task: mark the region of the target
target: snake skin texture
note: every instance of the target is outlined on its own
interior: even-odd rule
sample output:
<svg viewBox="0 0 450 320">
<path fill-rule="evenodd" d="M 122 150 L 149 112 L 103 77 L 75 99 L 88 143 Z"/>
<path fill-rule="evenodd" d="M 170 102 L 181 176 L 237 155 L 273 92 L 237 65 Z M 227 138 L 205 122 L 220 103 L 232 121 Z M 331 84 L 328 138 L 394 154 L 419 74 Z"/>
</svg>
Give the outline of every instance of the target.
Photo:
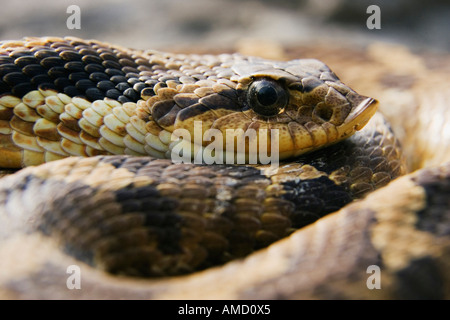
<svg viewBox="0 0 450 320">
<path fill-rule="evenodd" d="M 0 99 L 2 136 L 0 165 L 4 167 L 19 167 L 37 164 L 69 156 L 93 156 L 103 154 L 149 155 L 159 158 L 170 158 L 175 144 L 170 135 L 178 129 L 186 130 L 195 138 L 195 121 L 201 121 L 203 134 L 209 129 L 219 130 L 226 144 L 227 130 L 258 130 L 257 140 L 270 139 L 270 131 L 263 135 L 262 129 L 279 131 L 279 157 L 283 159 L 320 148 L 346 138 L 364 126 L 376 110 L 376 101 L 358 94 L 341 82 L 327 66 L 318 60 L 309 59 L 280 62 L 229 54 L 219 55 L 178 55 L 153 52 L 140 52 L 113 46 L 99 42 L 73 39 L 47 38 L 4 43 L 0 45 L 1 76 L 0 89 L 4 94 Z M 260 85 L 279 92 L 278 100 L 284 95 L 288 102 L 272 111 L 279 101 L 263 107 L 252 93 Z M 199 144 L 206 148 L 211 143 L 204 139 Z"/>
<path fill-rule="evenodd" d="M 449 212 L 450 171 L 447 143 L 441 142 L 442 150 L 411 160 L 409 149 L 400 147 L 414 137 L 392 129 L 380 113 L 376 113 L 377 101 L 358 94 L 344 83 L 322 62 L 312 59 L 279 62 L 234 54 L 210 55 L 188 55 L 126 49 L 101 42 L 70 38 L 30 38 L 0 43 L 0 165 L 5 168 L 30 167 L 0 179 L 0 257 L 2 273 L 0 277 L 0 298 L 223 298 L 230 299 L 365 298 L 444 298 L 450 296 L 449 279 L 446 271 L 450 265 Z M 174 163 L 170 160 L 173 150 L 183 144 L 170 136 L 179 128 L 195 135 L 194 121 L 201 121 L 205 129 L 216 129 L 226 137 L 226 129 L 277 129 L 281 132 L 279 146 L 281 164 L 275 172 L 263 165 L 247 165 Z M 68 290 L 66 284 L 67 266 L 81 266 L 83 290 Z M 370 290 L 367 282 L 369 266 L 381 267 L 382 289 Z M 429 109 L 420 103 L 404 128 L 415 127 L 416 134 L 430 131 L 412 123 Z M 409 168 L 426 167 L 403 177 Z M 207 149 L 211 141 L 201 141 L 201 148 Z M 432 108 L 441 108 L 447 102 L 439 101 Z M 188 141 L 188 151 L 196 144 Z"/>
</svg>

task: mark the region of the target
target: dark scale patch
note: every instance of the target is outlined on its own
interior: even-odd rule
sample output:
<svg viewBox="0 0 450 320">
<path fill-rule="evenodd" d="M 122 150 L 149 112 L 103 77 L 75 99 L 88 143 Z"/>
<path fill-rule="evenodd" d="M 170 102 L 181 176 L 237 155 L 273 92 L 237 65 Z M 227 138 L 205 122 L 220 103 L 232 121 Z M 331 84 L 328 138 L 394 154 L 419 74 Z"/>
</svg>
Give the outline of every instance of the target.
<svg viewBox="0 0 450 320">
<path fill-rule="evenodd" d="M 58 241 L 65 252 L 84 262 L 97 267 L 100 266 L 108 272 L 144 276 L 154 276 L 154 270 L 159 261 L 157 257 L 161 255 L 175 255 L 181 252 L 180 242 L 183 219 L 175 212 L 178 205 L 176 199 L 168 198 L 160 195 L 155 186 L 134 187 L 130 186 L 114 191 L 107 191 L 85 185 L 78 181 L 67 183 L 63 181 L 49 180 L 43 180 L 34 176 L 26 176 L 14 185 L 14 192 L 29 193 L 25 197 L 29 200 L 31 196 L 35 201 L 35 210 L 41 214 L 34 213 L 37 229 L 44 234 Z M 52 194 L 51 200 L 42 200 L 37 196 L 40 192 Z M 159 253 L 146 251 L 156 242 Z M 148 234 L 143 237 L 143 232 Z"/>
<path fill-rule="evenodd" d="M 33 84 L 30 82 L 26 82 L 13 86 L 13 88 L 11 89 L 11 93 L 16 96 L 21 97 L 22 97 L 27 93 L 37 88 L 37 85 Z"/>
<path fill-rule="evenodd" d="M 85 72 L 73 72 L 75 73 L 70 73 L 69 78 L 69 80 L 73 82 L 73 83 L 77 83 L 78 81 L 88 79 L 90 75 Z"/>
<path fill-rule="evenodd" d="M 374 131 L 374 126 L 369 126 L 363 130 L 359 131 L 349 138 L 331 146 L 298 157 L 295 162 L 302 164 L 309 164 L 318 170 L 326 173 L 329 175 L 333 173 L 334 178 L 347 188 L 350 187 L 352 192 L 355 197 L 359 198 L 371 191 L 383 186 L 388 182 L 402 174 L 401 161 L 394 160 L 382 150 L 391 150 L 385 146 L 390 146 L 391 140 L 387 139 L 382 133 Z M 383 177 L 382 181 L 379 177 Z"/>
<path fill-rule="evenodd" d="M 114 76 L 124 76 L 124 74 L 121 70 L 113 68 L 107 68 L 106 70 L 105 68 L 105 73 L 109 76 L 113 77 Z"/>
<path fill-rule="evenodd" d="M 434 260 L 430 257 L 416 259 L 411 261 L 407 267 L 397 272 L 396 285 L 396 290 L 395 294 L 398 299 L 419 299 L 421 300 L 426 299 L 435 300 L 444 298 L 445 286 L 444 277 L 436 265 Z"/>
<path fill-rule="evenodd" d="M 93 64 L 87 64 L 84 68 L 85 71 L 89 73 L 99 72 L 104 73 L 105 69 L 102 65 L 91 63 Z"/>
<path fill-rule="evenodd" d="M 139 212 L 145 216 L 145 220 L 144 225 L 156 233 L 158 241 L 158 249 L 165 254 L 173 254 L 181 252 L 180 243 L 181 236 L 180 232 L 182 223 L 182 219 L 180 215 L 175 212 L 178 205 L 176 199 L 172 198 L 162 197 L 158 192 L 155 186 L 149 186 L 123 189 L 116 191 L 116 201 L 121 204 L 123 214 Z"/>
<path fill-rule="evenodd" d="M 131 156 L 127 156 L 120 166 L 120 168 L 124 168 L 131 172 L 136 173 L 141 169 L 155 162 L 157 162 L 164 163 L 163 168 L 167 167 L 172 162 L 168 159 L 158 159 L 148 156 L 149 157 L 143 156 L 135 157 Z M 124 157 L 122 156 L 118 156 L 116 157 L 120 159 Z M 105 159 L 105 160 L 110 159 L 108 155 Z"/>
<path fill-rule="evenodd" d="M 125 76 L 121 75 L 115 75 L 111 77 L 110 80 L 117 85 L 117 84 L 121 83 L 125 83 L 127 82 L 127 78 Z"/>
<path fill-rule="evenodd" d="M 26 83 L 30 81 L 30 78 L 22 73 L 23 72 L 11 72 L 3 76 L 3 81 L 4 81 L 12 87 L 19 84 Z"/>
<path fill-rule="evenodd" d="M 102 163 L 107 163 L 112 165 L 116 168 L 124 168 L 133 173 L 135 173 L 141 168 L 156 159 L 149 157 L 133 157 L 118 155 L 119 156 L 114 156 L 98 157 Z M 171 160 L 166 160 L 169 161 Z"/>
<path fill-rule="evenodd" d="M 68 70 L 67 70 L 63 67 L 53 67 L 48 70 L 48 75 L 53 78 L 56 79 L 62 77 L 67 78 L 69 74 Z"/>
<path fill-rule="evenodd" d="M 53 67 L 60 66 L 64 66 L 65 62 L 64 60 L 59 57 L 55 57 L 57 56 L 53 57 L 47 57 L 41 60 L 40 63 L 44 68 L 49 69 Z"/>
<path fill-rule="evenodd" d="M 300 228 L 330 213 L 338 210 L 353 200 L 350 193 L 341 186 L 336 185 L 333 181 L 323 176 L 315 179 L 301 180 L 299 179 L 282 183 L 284 190 L 283 198 L 295 204 L 295 211 L 292 220 L 293 228 Z"/>
<path fill-rule="evenodd" d="M 86 64 L 102 64 L 102 59 L 100 57 L 93 55 L 88 54 L 88 55 L 83 56 L 82 61 Z"/>
<path fill-rule="evenodd" d="M 173 76 L 167 75 L 169 76 L 164 76 L 159 78 L 158 80 L 161 82 L 166 82 L 170 80 L 173 80 L 178 81 L 178 78 Z"/>
<path fill-rule="evenodd" d="M 107 92 L 107 91 L 115 88 L 115 87 L 114 83 L 108 80 L 105 80 L 99 81 L 101 78 L 93 79 L 93 81 L 97 81 L 98 81 L 97 84 L 97 88 L 105 92 Z"/>
<path fill-rule="evenodd" d="M 63 92 L 67 95 L 73 97 L 78 96 L 82 94 L 75 86 L 67 86 L 63 88 Z"/>
<path fill-rule="evenodd" d="M 54 80 L 55 87 L 56 86 L 59 90 L 64 91 L 65 88 L 72 85 L 72 83 L 68 78 L 60 77 Z"/>
<path fill-rule="evenodd" d="M 128 67 L 136 68 L 137 66 L 137 65 L 132 59 L 126 58 L 121 58 L 119 62 L 120 62 L 121 65 Z"/>
<path fill-rule="evenodd" d="M 229 98 L 225 95 L 217 94 L 211 94 L 207 96 L 200 99 L 199 98 L 199 102 L 211 110 L 218 110 L 222 109 L 229 110 L 236 110 L 240 108 L 239 104 L 235 101 Z"/>
<path fill-rule="evenodd" d="M 127 156 L 109 156 L 107 157 L 99 157 L 100 161 L 103 163 L 107 163 L 112 165 L 116 168 L 120 168 L 125 161 L 127 160 Z"/>
<path fill-rule="evenodd" d="M 96 84 L 92 81 L 88 79 L 86 74 L 86 78 L 76 81 L 76 88 L 82 91 L 85 91 L 89 89 L 89 88 L 93 88 L 95 85 Z"/>
<path fill-rule="evenodd" d="M 102 64 L 106 69 L 115 69 L 119 70 L 121 69 L 121 65 L 117 62 L 113 61 L 103 61 Z"/>
<path fill-rule="evenodd" d="M 1 94 L 6 93 L 8 93 L 10 89 L 10 88 L 4 81 L 0 80 L 0 92 Z"/>
<path fill-rule="evenodd" d="M 101 72 L 93 72 L 89 74 L 89 79 L 93 81 L 99 83 L 97 82 L 107 81 L 111 83 L 113 83 L 108 79 L 110 79 L 105 73 Z"/>
<path fill-rule="evenodd" d="M 125 74 L 131 74 L 129 75 L 133 74 L 135 76 L 139 77 L 139 71 L 135 68 L 130 67 L 126 66 L 127 67 L 123 67 L 122 70 Z"/>
<path fill-rule="evenodd" d="M 9 74 L 14 72 L 16 73 L 21 71 L 19 67 L 12 63 L 5 63 L 7 64 L 0 65 L 0 77 L 3 77 Z"/>
<path fill-rule="evenodd" d="M 47 75 L 45 71 L 45 68 L 38 64 L 32 64 L 25 66 L 22 70 L 22 72 L 29 76 Z"/>
<path fill-rule="evenodd" d="M 117 100 L 121 103 L 123 104 L 128 102 L 132 102 L 133 101 L 128 98 L 122 95 L 118 97 Z"/>
<path fill-rule="evenodd" d="M 217 94 L 224 96 L 229 99 L 235 103 L 237 103 L 238 99 L 238 95 L 236 90 L 232 89 L 224 89 L 226 90 L 222 90 Z"/>
<path fill-rule="evenodd" d="M 126 97 L 132 101 L 137 101 L 139 98 L 139 93 L 137 92 L 132 88 L 128 88 L 123 92 L 125 97 Z"/>
<path fill-rule="evenodd" d="M 64 67 L 69 71 L 72 72 L 79 72 L 84 71 L 84 67 L 85 67 L 84 63 L 83 63 L 79 61 L 71 61 L 67 63 L 66 63 Z"/>
<path fill-rule="evenodd" d="M 91 101 L 100 100 L 102 100 L 105 96 L 102 90 L 99 89 L 94 87 L 90 87 L 85 90 L 85 94 L 87 99 Z"/>
<path fill-rule="evenodd" d="M 415 180 L 416 183 L 424 188 L 426 195 L 426 203 L 425 208 L 417 213 L 419 218 L 416 224 L 417 228 L 424 231 L 429 232 L 439 237 L 450 236 L 450 230 L 450 165 L 447 165 L 443 174 L 437 169 L 422 171 Z"/>
<path fill-rule="evenodd" d="M 15 59 L 25 56 L 29 56 L 33 54 L 32 53 L 30 50 L 16 50 L 18 51 L 14 51 L 10 54 L 10 58 L 11 57 Z"/>
<path fill-rule="evenodd" d="M 32 78 L 31 81 L 32 84 L 37 85 L 45 83 L 51 83 L 53 82 L 51 78 L 48 75 L 44 74 L 39 74 L 41 75 L 37 75 Z"/>
<path fill-rule="evenodd" d="M 14 63 L 14 59 L 12 57 L 6 56 L 0 56 L 0 65 L 8 64 L 12 64 Z"/>
<path fill-rule="evenodd" d="M 171 114 L 171 110 L 175 108 L 175 110 L 178 111 L 175 107 L 176 107 L 176 105 L 173 100 L 167 100 L 163 101 L 160 101 L 156 102 L 153 106 L 152 113 L 153 119 L 159 123 L 162 119 L 166 117 Z M 166 118 L 165 124 L 169 125 L 173 124 L 177 115 L 177 112 L 175 112 L 169 120 L 168 122 Z"/>
<path fill-rule="evenodd" d="M 146 77 L 140 77 L 141 82 L 142 81 L 144 81 L 145 84 L 152 88 L 158 83 L 158 80 L 153 79 L 149 79 Z"/>
<path fill-rule="evenodd" d="M 118 61 L 118 58 L 113 54 L 109 52 L 105 52 L 101 54 L 100 53 L 100 57 L 104 60 L 109 60 Z"/>
<path fill-rule="evenodd" d="M 15 190 L 25 191 L 26 189 L 30 187 L 30 182 L 34 180 L 36 178 L 32 175 L 25 175 L 22 179 L 18 179 L 7 189 L 7 193 L 15 192 Z"/>
<path fill-rule="evenodd" d="M 117 100 L 120 97 L 121 93 L 119 90 L 115 89 L 109 89 L 108 91 L 107 89 L 105 96 L 111 99 Z"/>
<path fill-rule="evenodd" d="M 138 93 L 142 91 L 143 89 L 147 87 L 147 85 L 146 84 L 139 81 L 140 82 L 136 82 L 133 86 L 133 90 Z"/>
<path fill-rule="evenodd" d="M 164 88 L 168 87 L 166 83 L 162 82 L 159 82 L 158 80 L 159 86 L 160 88 Z"/>
<path fill-rule="evenodd" d="M 147 87 L 143 89 L 142 88 L 141 95 L 144 96 L 152 96 L 156 95 L 152 87 Z"/>
<path fill-rule="evenodd" d="M 38 50 L 35 52 L 34 51 L 34 55 L 36 58 L 43 59 L 49 57 L 54 57 L 59 55 L 57 52 L 49 48 L 48 49 L 44 49 Z"/>
<path fill-rule="evenodd" d="M 43 83 L 38 85 L 38 89 L 41 90 L 45 91 L 48 90 L 52 90 L 57 91 L 57 87 L 52 83 Z"/>
<path fill-rule="evenodd" d="M 63 51 L 59 54 L 64 60 L 68 61 L 77 62 L 81 61 L 82 57 L 83 56 L 79 53 L 74 51 L 66 50 L 67 51 Z"/>
<path fill-rule="evenodd" d="M 41 84 L 48 88 L 55 88 L 71 97 L 78 96 L 85 98 L 91 101 L 102 99 L 106 97 L 116 99 L 121 102 L 137 102 L 141 97 L 141 91 L 149 85 L 139 79 L 140 75 L 138 65 L 128 54 L 122 53 L 118 50 L 109 48 L 104 48 L 100 45 L 87 43 L 74 45 L 71 41 L 64 41 L 58 42 L 50 42 L 42 46 L 36 46 L 29 50 L 24 49 L 16 50 L 6 56 L 0 56 L 0 78 L 2 82 L 0 88 L 0 94 L 7 93 L 12 93 L 20 97 L 32 90 L 36 90 Z M 119 88 L 114 86 L 120 83 L 126 83 L 127 87 Z M 139 58 L 141 62 L 146 62 L 144 58 Z M 119 79 L 112 79 L 119 76 Z"/>
<path fill-rule="evenodd" d="M 60 181 L 45 181 L 33 176 L 29 179 L 36 184 L 40 185 L 39 192 L 52 192 L 52 201 L 45 200 L 42 204 L 37 200 L 35 205 L 37 209 L 41 206 L 42 210 L 40 218 L 37 222 L 37 229 L 44 234 L 56 239 L 65 252 L 86 263 L 93 265 L 95 253 L 92 249 L 94 245 L 93 241 L 83 242 L 83 234 L 99 227 L 94 215 L 90 216 L 89 212 L 96 210 L 97 218 L 102 209 L 102 205 L 101 201 L 94 203 L 91 197 L 95 197 L 96 191 L 89 187 L 78 182 L 68 183 Z M 28 187 L 28 192 L 34 188 Z"/>
<path fill-rule="evenodd" d="M 121 82 L 117 84 L 115 88 L 120 91 L 122 92 L 130 88 L 130 85 L 126 82 Z"/>
<path fill-rule="evenodd" d="M 95 55 L 97 55 L 97 51 L 88 45 L 86 43 L 86 45 L 79 48 L 79 53 L 84 56 L 83 57 L 82 60 L 84 59 L 88 59 L 92 58 L 93 61 L 97 61 L 101 63 L 102 60 Z"/>
<path fill-rule="evenodd" d="M 316 151 L 306 154 L 302 155 L 295 160 L 295 162 L 308 164 L 314 167 L 318 170 L 330 174 L 334 171 L 346 165 L 349 165 L 352 160 L 351 158 L 352 154 L 355 157 L 360 154 L 359 145 L 354 143 L 355 142 L 351 138 L 338 143 L 325 148 L 320 149 Z"/>
</svg>

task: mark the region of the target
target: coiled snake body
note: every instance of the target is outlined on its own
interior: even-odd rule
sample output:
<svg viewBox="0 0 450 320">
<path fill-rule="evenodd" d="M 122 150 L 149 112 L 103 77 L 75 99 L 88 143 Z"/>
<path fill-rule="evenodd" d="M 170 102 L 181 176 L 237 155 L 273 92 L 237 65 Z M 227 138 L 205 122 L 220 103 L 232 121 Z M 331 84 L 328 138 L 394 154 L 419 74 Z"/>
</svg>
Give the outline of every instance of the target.
<svg viewBox="0 0 450 320">
<path fill-rule="evenodd" d="M 450 183 L 447 98 L 441 85 L 435 85 L 426 67 L 409 64 L 410 72 L 422 74 L 404 87 L 406 67 L 387 79 L 394 79 L 384 100 L 400 99 L 407 108 L 403 129 L 397 137 L 381 115 L 376 113 L 377 101 L 358 94 L 346 85 L 321 61 L 310 59 L 279 62 L 233 54 L 213 55 L 186 55 L 126 49 L 99 42 L 68 38 L 33 38 L 0 43 L 0 165 L 5 168 L 29 167 L 0 181 L 0 256 L 1 260 L 0 297 L 12 298 L 437 298 L 449 297 L 450 231 L 448 194 Z M 201 135 L 210 128 L 222 134 L 226 146 L 227 129 L 257 130 L 256 141 L 270 140 L 271 129 L 278 129 L 280 166 L 274 173 L 265 166 L 214 164 L 172 163 L 173 150 L 187 143 L 187 151 L 195 148 L 195 141 L 178 140 L 171 135 L 179 129 L 196 136 L 195 121 L 202 121 Z M 74 265 L 82 269 L 82 289 L 67 289 L 67 267 Z M 410 146 L 437 129 L 443 141 L 434 137 L 412 161 Z M 367 281 L 371 265 L 381 269 L 381 289 L 371 289 Z M 417 103 L 408 96 L 416 86 L 427 92 L 430 103 Z M 408 161 L 413 168 L 428 167 L 405 176 Z M 205 139 L 199 150 L 207 150 L 213 141 Z M 248 148 L 244 151 L 247 161 L 253 155 Z M 431 119 L 424 127 L 418 119 Z M 408 146 L 402 152 L 399 140 Z"/>
</svg>

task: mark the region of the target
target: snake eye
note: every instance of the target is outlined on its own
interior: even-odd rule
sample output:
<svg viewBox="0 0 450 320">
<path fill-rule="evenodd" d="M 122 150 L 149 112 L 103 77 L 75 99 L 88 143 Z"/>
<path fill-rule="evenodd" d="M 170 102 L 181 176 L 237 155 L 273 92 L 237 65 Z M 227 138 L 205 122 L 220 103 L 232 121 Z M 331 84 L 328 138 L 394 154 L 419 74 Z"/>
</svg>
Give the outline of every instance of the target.
<svg viewBox="0 0 450 320">
<path fill-rule="evenodd" d="M 288 102 L 288 94 L 284 88 L 280 84 L 276 82 L 271 80 L 264 79 L 262 80 L 258 80 L 252 83 L 249 88 L 247 99 L 249 106 L 257 113 L 262 116 L 267 116 L 267 117 L 276 115 L 282 112 L 286 106 Z"/>
</svg>

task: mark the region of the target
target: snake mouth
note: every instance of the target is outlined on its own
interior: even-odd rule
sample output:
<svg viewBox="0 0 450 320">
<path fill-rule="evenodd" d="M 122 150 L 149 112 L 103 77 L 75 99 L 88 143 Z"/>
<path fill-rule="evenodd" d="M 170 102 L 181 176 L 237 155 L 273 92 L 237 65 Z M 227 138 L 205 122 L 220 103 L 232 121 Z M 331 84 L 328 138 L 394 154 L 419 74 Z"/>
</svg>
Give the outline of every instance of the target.
<svg viewBox="0 0 450 320">
<path fill-rule="evenodd" d="M 343 124 L 337 127 L 338 132 L 340 133 L 341 139 L 345 138 L 362 129 L 368 122 L 376 112 L 378 108 L 379 102 L 375 99 L 363 96 L 358 96 L 351 102 L 355 105 L 345 120 Z"/>
</svg>

